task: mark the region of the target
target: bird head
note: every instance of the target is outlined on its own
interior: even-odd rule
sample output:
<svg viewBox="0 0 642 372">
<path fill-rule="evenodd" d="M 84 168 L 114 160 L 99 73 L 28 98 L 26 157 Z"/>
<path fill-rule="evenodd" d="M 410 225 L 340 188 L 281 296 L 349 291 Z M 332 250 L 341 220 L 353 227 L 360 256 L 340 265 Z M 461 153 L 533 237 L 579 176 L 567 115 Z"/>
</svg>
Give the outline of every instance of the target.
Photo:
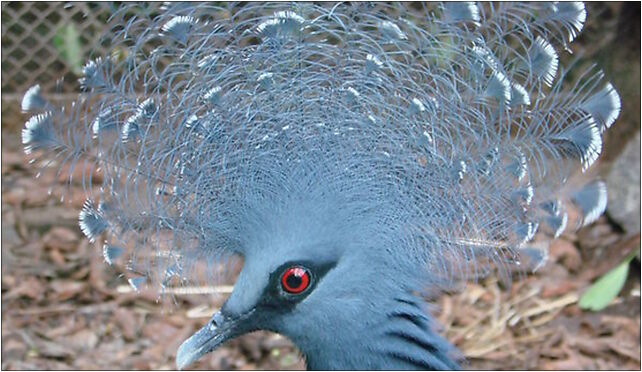
<svg viewBox="0 0 642 372">
<path fill-rule="evenodd" d="M 183 368 L 231 338 L 257 330 L 267 330 L 280 333 L 296 340 L 305 339 L 315 328 L 315 319 L 326 317 L 332 313 L 332 298 L 325 298 L 331 287 L 338 271 L 342 269 L 334 259 L 324 260 L 312 260 L 308 258 L 288 259 L 281 263 L 282 257 L 277 261 L 248 257 L 236 282 L 234 291 L 219 311 L 215 313 L 207 324 L 182 344 L 177 353 L 176 362 L 178 369 Z"/>
<path fill-rule="evenodd" d="M 299 170 L 315 163 L 303 161 L 289 169 L 287 176 L 263 180 L 289 192 L 251 202 L 245 198 L 241 221 L 245 221 L 239 250 L 244 262 L 233 291 L 220 310 L 214 314 L 209 322 L 180 346 L 176 359 L 177 367 L 182 369 L 231 338 L 257 330 L 267 330 L 281 334 L 292 340 L 304 356 L 309 367 L 326 368 L 346 366 L 381 368 L 381 352 L 395 342 L 394 333 L 400 328 L 409 327 L 438 346 L 434 350 L 444 350 L 442 364 L 420 364 L 421 368 L 452 365 L 445 355 L 446 345 L 432 330 L 422 302 L 412 294 L 420 292 L 429 279 L 424 262 L 412 256 L 400 255 L 394 246 L 409 247 L 407 225 L 390 223 L 391 216 L 403 217 L 402 209 L 385 199 L 377 201 L 380 188 L 372 184 L 368 177 L 353 178 L 347 187 L 345 181 L 350 175 L 344 172 L 340 178 L 335 176 L 342 168 L 329 163 L 316 167 L 316 172 Z M 324 176 L 316 174 L 322 168 Z M 402 368 L 410 365 L 401 363 Z"/>
<path fill-rule="evenodd" d="M 449 348 L 443 339 L 431 332 L 430 323 L 422 301 L 412 295 L 412 291 L 419 288 L 422 275 L 420 270 L 402 269 L 399 259 L 381 254 L 381 260 L 362 258 L 355 246 L 342 249 L 326 241 L 317 246 L 311 245 L 287 247 L 273 250 L 273 255 L 245 255 L 243 268 L 235 283 L 234 290 L 220 310 L 213 314 L 209 322 L 183 343 L 178 350 L 176 358 L 177 368 L 182 369 L 232 338 L 257 330 L 267 330 L 281 334 L 292 340 L 304 356 L 309 368 L 342 368 L 346 366 L 380 368 L 392 365 L 382 363 L 381 351 L 394 349 L 393 345 L 404 341 L 397 334 L 416 334 L 432 347 L 434 361 L 425 355 L 417 358 L 418 365 L 400 361 L 402 368 L 450 368 L 455 366 L 447 354 Z M 370 247 L 373 252 L 378 247 Z"/>
<path fill-rule="evenodd" d="M 246 223 L 239 252 L 243 257 L 243 267 L 235 283 L 234 290 L 219 311 L 215 313 L 207 324 L 182 344 L 178 351 L 176 361 L 178 369 L 185 367 L 231 338 L 257 330 L 266 330 L 279 333 L 293 340 L 311 365 L 322 351 L 329 354 L 344 347 L 336 339 L 351 340 L 369 324 L 380 321 L 390 309 L 389 299 L 408 294 L 420 281 L 419 274 L 414 273 L 407 259 L 390 255 L 395 251 L 385 248 L 393 236 L 391 227 L 384 228 L 382 216 L 393 211 L 381 202 L 379 208 L 359 208 L 369 203 L 366 197 L 354 199 L 350 192 L 333 192 L 336 186 L 331 180 L 337 177 L 318 177 L 314 183 L 305 177 L 290 176 L 281 178 L 281 187 L 291 191 L 276 198 L 263 199 L 251 204 L 246 198 L 242 220 Z M 363 190 L 366 186 L 364 181 L 355 180 L 354 187 Z M 310 174 L 293 168 L 292 173 Z"/>
</svg>

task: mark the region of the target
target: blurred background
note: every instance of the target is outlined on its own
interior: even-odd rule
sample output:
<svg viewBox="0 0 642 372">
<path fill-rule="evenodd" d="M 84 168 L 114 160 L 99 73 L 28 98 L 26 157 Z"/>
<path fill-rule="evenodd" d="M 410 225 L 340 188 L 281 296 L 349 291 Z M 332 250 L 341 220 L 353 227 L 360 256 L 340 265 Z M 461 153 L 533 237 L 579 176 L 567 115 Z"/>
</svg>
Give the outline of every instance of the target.
<svg viewBox="0 0 642 372">
<path fill-rule="evenodd" d="M 107 55 L 109 42 L 100 38 L 114 7 L 114 3 L 2 2 L 1 76 L 2 124 L 2 369 L 174 369 L 174 355 L 179 344 L 207 321 L 231 290 L 229 285 L 193 288 L 161 298 L 151 292 L 133 293 L 116 268 L 105 265 L 100 247 L 83 239 L 76 218 L 86 196 L 78 184 L 65 185 L 65 179 L 50 173 L 38 175 L 24 158 L 19 133 L 27 117 L 20 112 L 20 100 L 27 89 L 37 83 L 55 104 L 76 96 L 81 67 L 90 56 Z M 573 55 L 561 54 L 563 65 L 578 54 L 584 60 L 597 63 L 621 95 L 623 106 L 618 122 L 606 132 L 603 154 L 594 169 L 609 185 L 608 213 L 593 224 L 574 233 L 566 233 L 551 245 L 549 263 L 532 275 L 516 275 L 512 286 L 507 287 L 493 275 L 434 299 L 434 314 L 442 326 L 441 332 L 461 349 L 468 360 L 465 369 L 640 369 L 640 3 L 587 3 L 588 19 L 582 35 L 572 44 Z M 305 366 L 296 350 L 285 337 L 265 332 L 256 332 L 228 343 L 192 366 L 197 369 L 301 369 Z"/>
</svg>

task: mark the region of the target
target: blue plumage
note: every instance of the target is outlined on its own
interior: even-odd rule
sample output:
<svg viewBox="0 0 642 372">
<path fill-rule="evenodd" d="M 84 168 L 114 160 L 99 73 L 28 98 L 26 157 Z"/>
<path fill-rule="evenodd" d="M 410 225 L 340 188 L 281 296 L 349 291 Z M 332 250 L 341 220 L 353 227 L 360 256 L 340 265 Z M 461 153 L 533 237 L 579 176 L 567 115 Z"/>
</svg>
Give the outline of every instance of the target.
<svg viewBox="0 0 642 372">
<path fill-rule="evenodd" d="M 90 167 L 84 179 L 91 191 L 91 172 L 100 172 L 100 195 L 90 195 L 80 215 L 81 230 L 92 241 L 104 236 L 105 261 L 126 260 L 133 273 L 127 279 L 136 290 L 149 283 L 163 290 L 173 277 L 191 281 L 194 267 L 204 263 L 220 269 L 231 257 L 242 256 L 246 264 L 225 310 L 244 319 L 250 311 L 243 306 L 264 297 L 268 274 L 290 261 L 310 262 L 325 275 L 311 294 L 296 306 L 299 310 L 325 306 L 320 292 L 349 312 L 401 318 L 402 325 L 380 331 L 396 341 L 388 351 L 366 360 L 355 354 L 331 364 L 312 355 L 336 358 L 341 342 L 301 335 L 302 328 L 268 319 L 259 326 L 291 336 L 314 367 L 353 367 L 446 368 L 454 366 L 444 355 L 451 349 L 427 330 L 413 300 L 400 301 L 394 290 L 420 291 L 424 285 L 442 286 L 459 277 L 474 277 L 483 262 L 492 261 L 500 266 L 526 258 L 544 260 L 547 254 L 527 245 L 537 233 L 558 237 L 569 224 L 566 207 L 578 209 L 585 224 L 595 220 L 605 209 L 606 189 L 597 181 L 575 192 L 567 180 L 577 171 L 586 171 L 600 156 L 603 131 L 612 125 L 620 112 L 620 99 L 612 85 L 603 81 L 601 72 L 590 70 L 571 80 L 560 65 L 558 50 L 566 49 L 582 28 L 587 15 L 582 3 L 520 3 L 482 4 L 464 2 L 410 6 L 378 3 L 334 4 L 168 4 L 157 14 L 126 3 L 111 19 L 116 26 L 106 33 L 115 53 L 87 61 L 80 84 L 85 92 L 73 106 L 59 110 L 46 103 L 37 86 L 27 92 L 21 108 L 39 113 L 27 121 L 22 138 L 26 152 L 51 151 L 72 165 L 84 158 Z M 377 307 L 329 287 L 353 271 L 363 276 L 353 287 L 396 308 L 392 313 L 374 311 Z M 350 319 L 345 313 L 328 321 L 327 312 L 303 319 L 320 323 Z M 180 352 L 179 367 L 206 350 Z M 330 327 L 349 343 L 352 326 Z M 379 341 L 363 350 L 367 354 L 387 343 Z M 385 277 L 404 286 L 380 284 Z M 328 346 L 322 353 L 313 342 Z M 213 279 L 221 270 L 210 270 Z"/>
<path fill-rule="evenodd" d="M 45 110 L 49 105 L 47 101 L 42 97 L 40 85 L 35 85 L 28 89 L 25 93 L 22 100 L 21 106 L 22 112 L 31 112 Z"/>
<path fill-rule="evenodd" d="M 124 254 L 125 250 L 124 249 L 120 247 L 107 244 L 104 244 L 103 249 L 103 255 L 105 262 L 111 265 Z"/>
</svg>

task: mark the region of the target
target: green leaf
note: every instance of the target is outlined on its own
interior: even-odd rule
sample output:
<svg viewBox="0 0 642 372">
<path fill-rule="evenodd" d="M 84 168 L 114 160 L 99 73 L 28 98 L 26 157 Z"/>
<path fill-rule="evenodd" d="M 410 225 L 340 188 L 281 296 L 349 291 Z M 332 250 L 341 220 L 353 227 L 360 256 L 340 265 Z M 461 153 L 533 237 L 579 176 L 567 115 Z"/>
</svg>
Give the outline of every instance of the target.
<svg viewBox="0 0 642 372">
<path fill-rule="evenodd" d="M 629 268 L 629 264 L 634 255 L 629 255 L 624 261 L 597 280 L 581 297 L 579 303 L 580 308 L 595 311 L 599 311 L 607 307 L 611 302 L 619 293 L 624 285 L 628 275 Z"/>
<path fill-rule="evenodd" d="M 60 28 L 54 37 L 53 42 L 55 48 L 60 53 L 67 63 L 72 71 L 77 75 L 82 74 L 82 53 L 80 35 L 74 24 L 71 23 Z"/>
</svg>

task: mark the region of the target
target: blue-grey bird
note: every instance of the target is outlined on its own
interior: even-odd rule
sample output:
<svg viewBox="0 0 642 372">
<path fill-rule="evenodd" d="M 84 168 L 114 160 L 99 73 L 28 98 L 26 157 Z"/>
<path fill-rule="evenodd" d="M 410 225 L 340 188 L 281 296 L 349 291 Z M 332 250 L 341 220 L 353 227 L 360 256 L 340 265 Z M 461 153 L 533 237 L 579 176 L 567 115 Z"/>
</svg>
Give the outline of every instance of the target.
<svg viewBox="0 0 642 372">
<path fill-rule="evenodd" d="M 582 2 L 480 4 L 463 2 L 437 4 L 332 3 L 168 4 L 123 4 L 113 16 L 104 40 L 113 50 L 109 55 L 96 56 L 84 65 L 80 86 L 83 91 L 74 104 L 59 109 L 47 101 L 36 85 L 26 93 L 21 108 L 34 113 L 22 131 L 22 141 L 29 156 L 54 155 L 57 164 L 84 165 L 83 181 L 89 197 L 79 216 L 81 230 L 92 241 L 102 242 L 107 263 L 124 262 L 132 287 L 153 286 L 161 291 L 171 285 L 218 280 L 229 271 L 230 262 L 240 257 L 244 263 L 231 295 L 206 325 L 182 344 L 175 359 L 178 368 L 186 367 L 227 340 L 258 329 L 278 332 L 295 342 L 310 369 L 457 369 L 458 352 L 437 334 L 422 295 L 463 278 L 476 278 L 490 268 L 543 263 L 546 252 L 529 243 L 536 236 L 558 237 L 564 230 L 592 222 L 605 210 L 606 190 L 602 181 L 571 182 L 573 175 L 586 171 L 601 154 L 603 131 L 613 124 L 620 111 L 620 97 L 597 68 L 564 70 L 559 57 L 581 31 L 587 15 Z M 206 265 L 206 277 L 196 275 Z"/>
</svg>

